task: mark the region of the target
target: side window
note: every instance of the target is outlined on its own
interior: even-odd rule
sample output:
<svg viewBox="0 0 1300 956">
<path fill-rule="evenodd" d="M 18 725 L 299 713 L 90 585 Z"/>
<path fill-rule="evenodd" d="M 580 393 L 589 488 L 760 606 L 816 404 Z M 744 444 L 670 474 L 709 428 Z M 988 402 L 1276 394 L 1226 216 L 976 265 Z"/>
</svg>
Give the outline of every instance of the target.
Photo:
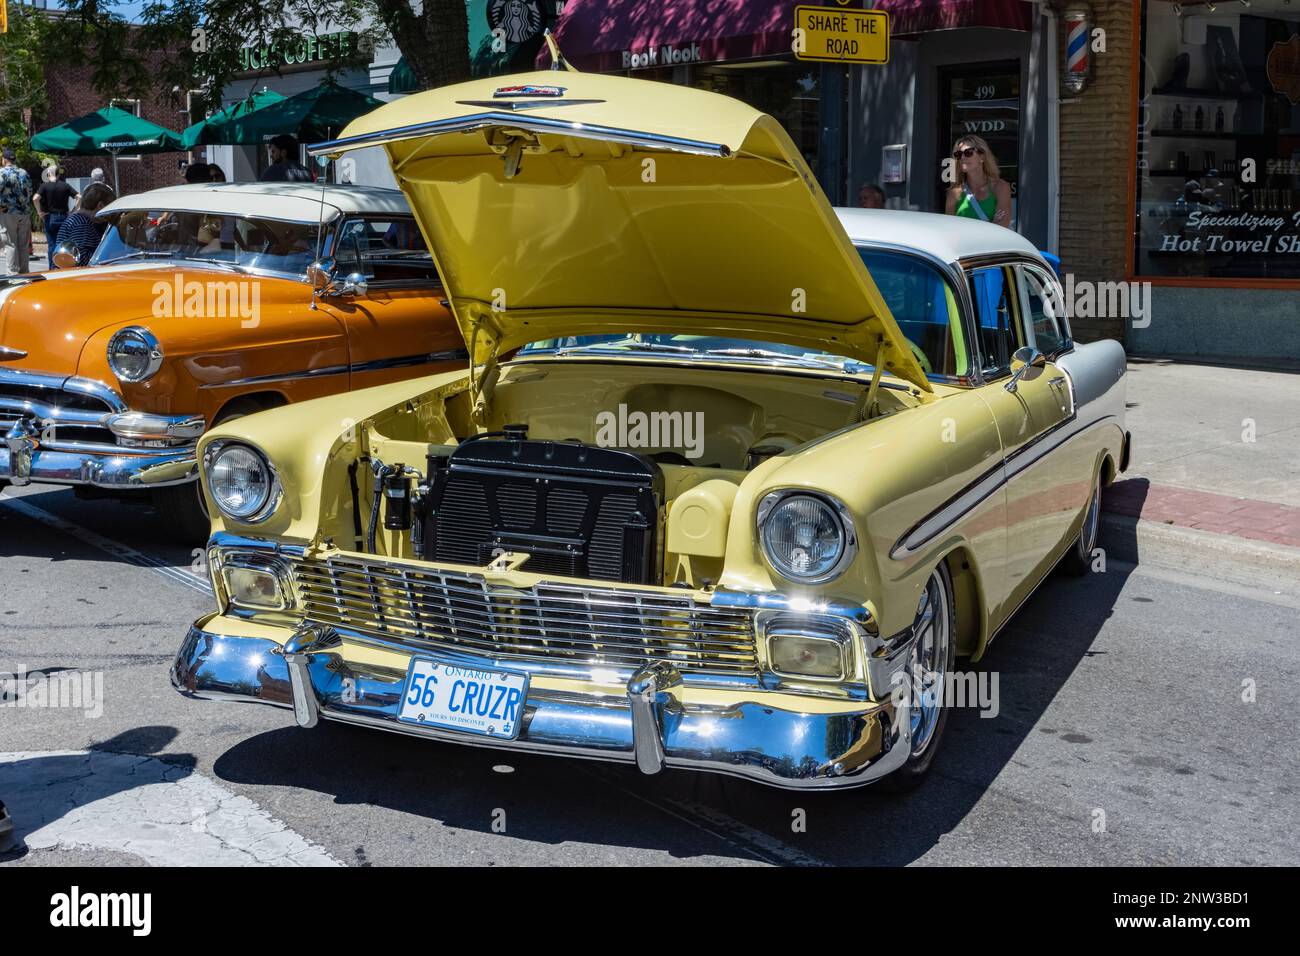
<svg viewBox="0 0 1300 956">
<path fill-rule="evenodd" d="M 983 371 L 995 377 L 1009 371 L 1012 357 L 1017 348 L 1025 344 L 1023 331 L 1018 320 L 1019 307 L 1014 271 L 1008 266 L 994 266 L 971 270 L 968 278 L 975 311 L 980 351 L 980 360 Z"/>
<path fill-rule="evenodd" d="M 1055 281 L 1039 269 L 1023 265 L 1019 269 L 1026 305 L 1026 313 L 1032 330 L 1034 347 L 1047 356 L 1052 356 L 1060 352 L 1070 339 L 1063 311 L 1064 297 Z"/>
<path fill-rule="evenodd" d="M 335 256 L 338 273 L 342 275 L 359 272 L 372 282 L 385 282 L 399 284 L 441 284 L 422 235 L 413 219 L 374 220 L 370 219 L 354 219 L 344 223 Z"/>
</svg>

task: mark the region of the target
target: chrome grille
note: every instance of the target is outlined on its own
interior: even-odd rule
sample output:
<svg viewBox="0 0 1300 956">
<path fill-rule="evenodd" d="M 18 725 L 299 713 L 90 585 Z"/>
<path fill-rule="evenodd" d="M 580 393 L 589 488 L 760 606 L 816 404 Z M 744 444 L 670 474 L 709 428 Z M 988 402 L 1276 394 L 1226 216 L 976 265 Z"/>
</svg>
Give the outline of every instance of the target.
<svg viewBox="0 0 1300 956">
<path fill-rule="evenodd" d="M 683 672 L 752 676 L 757 668 L 752 618 L 744 609 L 713 607 L 685 595 L 604 587 L 585 587 L 545 582 L 523 591 L 489 585 L 480 577 L 431 568 L 417 568 L 336 556 L 323 559 L 300 559 L 292 565 L 297 591 L 307 621 L 334 625 L 356 633 L 434 650 L 458 650 L 512 660 L 568 663 L 628 670 L 657 659 L 673 663 Z"/>
<path fill-rule="evenodd" d="M 79 379 L 0 368 L 0 433 L 5 432 L 19 420 L 26 419 L 45 431 L 53 424 L 53 432 L 46 431 L 45 444 L 53 446 L 66 442 L 116 443 L 116 438 L 106 426 L 107 418 L 113 413 L 124 409 L 120 399 L 101 384 Z"/>
</svg>

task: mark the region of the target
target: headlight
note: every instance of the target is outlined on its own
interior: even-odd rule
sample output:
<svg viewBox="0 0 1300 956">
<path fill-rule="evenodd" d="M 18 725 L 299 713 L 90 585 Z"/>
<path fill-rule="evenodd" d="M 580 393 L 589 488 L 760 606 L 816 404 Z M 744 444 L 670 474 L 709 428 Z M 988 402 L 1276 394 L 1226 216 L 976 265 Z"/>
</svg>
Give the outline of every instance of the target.
<svg viewBox="0 0 1300 956">
<path fill-rule="evenodd" d="M 259 451 L 242 443 L 217 441 L 208 446 L 204 455 L 204 461 L 208 487 L 215 504 L 225 516 L 244 523 L 255 522 L 269 515 L 275 503 L 274 497 L 278 492 L 278 483 L 269 463 Z"/>
<path fill-rule="evenodd" d="M 141 327 L 129 327 L 116 332 L 110 339 L 107 349 L 107 358 L 110 368 L 120 381 L 130 383 L 142 382 L 153 376 L 162 365 L 163 352 L 157 339 L 148 329 Z"/>
<path fill-rule="evenodd" d="M 791 492 L 775 492 L 762 498 L 758 511 L 758 524 L 764 553 L 771 566 L 783 577 L 802 583 L 819 583 L 832 579 L 844 570 L 856 551 L 856 541 L 851 521 L 842 505 L 814 495 Z"/>
</svg>

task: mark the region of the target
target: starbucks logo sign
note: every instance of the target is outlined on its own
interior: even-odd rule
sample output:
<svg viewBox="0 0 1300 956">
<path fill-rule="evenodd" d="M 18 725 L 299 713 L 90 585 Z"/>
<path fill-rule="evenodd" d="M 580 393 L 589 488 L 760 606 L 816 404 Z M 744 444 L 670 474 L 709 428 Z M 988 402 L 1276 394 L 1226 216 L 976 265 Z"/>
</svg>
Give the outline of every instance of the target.
<svg viewBox="0 0 1300 956">
<path fill-rule="evenodd" d="M 539 0 L 489 0 L 487 8 L 487 17 L 490 28 L 494 31 L 501 29 L 507 42 L 516 44 L 526 42 L 539 34 L 542 30 L 543 16 Z"/>
</svg>

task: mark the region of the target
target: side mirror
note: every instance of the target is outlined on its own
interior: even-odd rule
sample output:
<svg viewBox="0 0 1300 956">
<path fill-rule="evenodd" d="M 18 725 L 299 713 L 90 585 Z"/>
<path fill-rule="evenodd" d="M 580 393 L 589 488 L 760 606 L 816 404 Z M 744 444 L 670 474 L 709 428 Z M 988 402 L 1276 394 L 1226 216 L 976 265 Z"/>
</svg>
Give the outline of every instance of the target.
<svg viewBox="0 0 1300 956">
<path fill-rule="evenodd" d="M 75 244 L 68 241 L 57 245 L 52 255 L 51 259 L 54 266 L 61 269 L 72 268 L 79 266 L 79 251 Z"/>
<path fill-rule="evenodd" d="M 340 290 L 342 294 L 361 296 L 366 296 L 368 289 L 368 282 L 364 274 L 357 272 L 348 275 Z"/>
<path fill-rule="evenodd" d="M 331 289 L 332 279 L 332 273 L 336 264 L 332 258 L 312 263 L 307 269 L 307 277 L 315 293 L 319 295 L 327 293 Z"/>
<path fill-rule="evenodd" d="M 1030 369 L 1042 369 L 1047 364 L 1045 355 L 1033 347 L 1025 346 L 1016 350 L 1012 357 L 1012 367 L 1013 373 L 1010 379 L 1004 386 L 1006 390 L 1013 393 L 1017 391 L 1020 380 L 1027 374 Z"/>
</svg>

